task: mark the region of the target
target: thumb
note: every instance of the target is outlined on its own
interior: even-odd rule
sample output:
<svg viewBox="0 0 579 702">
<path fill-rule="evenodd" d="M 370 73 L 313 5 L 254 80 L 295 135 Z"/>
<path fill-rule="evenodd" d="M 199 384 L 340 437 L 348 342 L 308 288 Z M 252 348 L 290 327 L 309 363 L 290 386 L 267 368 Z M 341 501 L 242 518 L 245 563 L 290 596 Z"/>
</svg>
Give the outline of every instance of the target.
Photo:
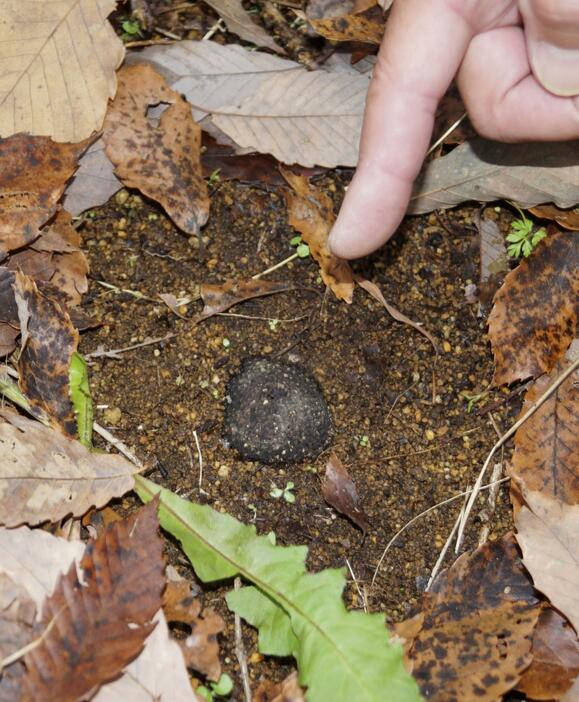
<svg viewBox="0 0 579 702">
<path fill-rule="evenodd" d="M 519 0 L 519 6 L 524 25 L 529 59 L 534 74 L 541 85 L 553 94 L 563 96 L 579 95 L 579 4 L 573 0 Z"/>
</svg>

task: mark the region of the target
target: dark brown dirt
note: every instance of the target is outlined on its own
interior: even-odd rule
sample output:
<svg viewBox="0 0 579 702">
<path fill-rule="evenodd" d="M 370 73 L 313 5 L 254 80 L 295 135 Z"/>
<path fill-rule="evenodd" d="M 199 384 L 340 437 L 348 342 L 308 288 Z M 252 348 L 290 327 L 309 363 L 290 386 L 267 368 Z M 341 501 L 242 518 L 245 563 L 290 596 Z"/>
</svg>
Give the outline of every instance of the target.
<svg viewBox="0 0 579 702">
<path fill-rule="evenodd" d="M 476 239 L 467 210 L 441 215 L 442 227 L 436 216 L 409 219 L 392 242 L 379 253 L 354 265 L 357 272 L 379 284 L 388 300 L 413 319 L 420 321 L 439 339 L 442 351 L 437 358 L 426 338 L 394 320 L 360 289 L 350 307 L 324 292 L 316 264 L 310 259 L 292 262 L 269 277 L 294 281 L 298 288 L 292 292 L 242 303 L 227 314 L 197 324 L 177 317 L 156 297 L 160 293 L 196 296 L 198 283 L 246 278 L 288 257 L 292 235 L 282 194 L 226 182 L 213 193 L 210 221 L 204 232 L 205 256 L 200 259 L 197 240 L 184 238 L 158 208 L 123 190 L 106 207 L 94 211 L 82 229 L 93 278 L 86 306 L 103 322 L 103 327 L 84 336 L 80 351 L 119 349 L 173 332 L 173 339 L 124 353 L 121 360 L 97 359 L 90 369 L 97 419 L 145 459 L 158 461 L 149 477 L 185 497 L 210 504 L 246 522 L 255 522 L 261 534 L 274 529 L 281 544 L 308 544 L 310 569 L 349 565 L 358 582 L 346 592 L 349 605 L 362 606 L 361 589 L 371 610 L 383 610 L 392 621 L 402 619 L 417 600 L 458 513 L 462 499 L 434 510 L 401 535 L 385 557 L 373 589 L 369 585 L 384 548 L 395 532 L 419 513 L 471 486 L 497 436 L 489 414 L 468 413 L 465 394 L 485 394 L 479 406 L 501 399 L 502 393 L 488 390 L 493 368 L 482 320 L 465 300 L 464 285 L 477 280 Z M 225 386 L 245 358 L 265 356 L 303 364 L 320 383 L 336 425 L 332 446 L 355 480 L 373 527 L 364 540 L 359 530 L 328 507 L 321 496 L 320 477 L 329 453 L 297 465 L 269 466 L 243 461 L 222 442 Z M 510 508 L 503 490 L 490 523 L 492 537 L 503 534 L 510 527 Z M 481 498 L 468 531 L 467 547 L 475 546 L 483 525 L 486 493 Z M 510 426 L 516 408 L 507 402 L 492 413 L 499 432 Z M 255 640 L 248 641 L 252 676 L 275 674 L 256 655 Z M 338 201 L 346 178 L 338 173 L 321 179 L 322 186 Z M 270 495 L 273 486 L 283 488 L 289 480 L 295 484 L 296 503 L 286 504 Z M 224 588 L 207 592 L 204 600 L 228 616 L 223 600 Z M 232 631 L 227 630 L 223 647 L 235 673 Z M 191 577 L 183 556 L 171 546 L 170 559 Z M 193 302 L 180 310 L 190 318 L 201 310 L 201 302 Z M 203 459 L 201 484 L 194 431 L 199 438 Z M 117 286 L 119 293 L 103 288 L 97 281 Z M 141 300 L 121 288 L 147 297 Z"/>
</svg>

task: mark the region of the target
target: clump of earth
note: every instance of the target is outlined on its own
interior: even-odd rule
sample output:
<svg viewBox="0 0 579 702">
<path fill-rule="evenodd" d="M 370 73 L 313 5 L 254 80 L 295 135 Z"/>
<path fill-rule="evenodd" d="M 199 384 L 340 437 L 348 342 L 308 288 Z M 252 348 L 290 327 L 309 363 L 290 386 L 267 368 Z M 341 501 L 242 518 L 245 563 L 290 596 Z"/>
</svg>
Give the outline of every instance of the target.
<svg viewBox="0 0 579 702">
<path fill-rule="evenodd" d="M 331 437 L 332 423 L 330 412 L 317 382 L 308 372 L 298 365 L 267 359 L 252 359 L 244 361 L 240 372 L 229 381 L 225 410 L 225 437 L 231 447 L 238 451 L 242 459 L 272 464 L 277 463 L 296 463 L 316 456 L 328 446 Z"/>
</svg>

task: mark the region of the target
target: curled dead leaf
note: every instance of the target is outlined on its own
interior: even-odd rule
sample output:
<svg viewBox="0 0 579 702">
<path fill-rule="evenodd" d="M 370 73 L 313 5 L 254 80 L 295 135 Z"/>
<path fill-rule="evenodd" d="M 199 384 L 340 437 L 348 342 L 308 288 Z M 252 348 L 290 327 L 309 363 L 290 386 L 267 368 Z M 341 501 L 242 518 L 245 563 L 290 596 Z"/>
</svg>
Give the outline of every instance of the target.
<svg viewBox="0 0 579 702">
<path fill-rule="evenodd" d="M 289 222 L 300 234 L 309 247 L 313 258 L 319 263 L 322 278 L 327 286 L 333 291 L 337 298 L 350 304 L 353 298 L 354 284 L 353 274 L 348 262 L 333 255 L 329 250 L 328 237 L 335 218 L 331 199 L 318 188 L 312 185 L 306 177 L 297 175 L 280 166 L 280 172 L 292 189 L 286 191 L 286 199 L 288 207 Z"/>
<path fill-rule="evenodd" d="M 284 292 L 294 288 L 293 283 L 249 279 L 237 281 L 230 280 L 222 284 L 201 284 L 200 289 L 200 295 L 204 303 L 204 307 L 201 313 L 196 317 L 195 321 L 200 322 L 216 314 L 223 312 L 242 301 Z"/>
<path fill-rule="evenodd" d="M 118 75 L 118 92 L 107 113 L 103 136 L 107 155 L 115 166 L 115 173 L 126 186 L 137 188 L 146 195 L 159 202 L 176 224 L 188 234 L 198 234 L 200 229 L 207 221 L 209 213 L 209 200 L 206 184 L 202 176 L 200 161 L 201 129 L 192 117 L 190 106 L 180 94 L 170 89 L 164 79 L 150 65 L 138 64 L 123 68 Z M 154 125 L 147 116 L 148 107 L 166 102 L 170 106 L 162 113 L 158 125 Z"/>
<path fill-rule="evenodd" d="M 325 473 L 322 483 L 322 493 L 326 502 L 339 512 L 353 521 L 362 531 L 367 532 L 370 527 L 369 519 L 360 505 L 360 501 L 355 484 L 340 459 L 332 452 L 326 466 Z"/>
</svg>

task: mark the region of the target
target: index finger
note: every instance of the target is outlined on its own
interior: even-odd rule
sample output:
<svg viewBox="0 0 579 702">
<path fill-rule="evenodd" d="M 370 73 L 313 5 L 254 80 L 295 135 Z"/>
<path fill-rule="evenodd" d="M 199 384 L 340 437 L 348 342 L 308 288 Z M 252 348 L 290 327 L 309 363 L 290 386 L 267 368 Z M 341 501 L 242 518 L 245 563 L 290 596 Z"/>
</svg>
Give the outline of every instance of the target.
<svg viewBox="0 0 579 702">
<path fill-rule="evenodd" d="M 407 206 L 413 182 L 420 169 L 431 135 L 436 108 L 458 69 L 475 30 L 460 6 L 473 6 L 474 3 L 445 0 L 396 0 L 387 24 L 367 98 L 361 141 L 358 168 L 346 194 L 342 207 L 330 237 L 330 245 L 334 253 L 345 258 L 353 258 L 367 254 L 376 249 L 391 236 L 401 221 Z"/>
</svg>

